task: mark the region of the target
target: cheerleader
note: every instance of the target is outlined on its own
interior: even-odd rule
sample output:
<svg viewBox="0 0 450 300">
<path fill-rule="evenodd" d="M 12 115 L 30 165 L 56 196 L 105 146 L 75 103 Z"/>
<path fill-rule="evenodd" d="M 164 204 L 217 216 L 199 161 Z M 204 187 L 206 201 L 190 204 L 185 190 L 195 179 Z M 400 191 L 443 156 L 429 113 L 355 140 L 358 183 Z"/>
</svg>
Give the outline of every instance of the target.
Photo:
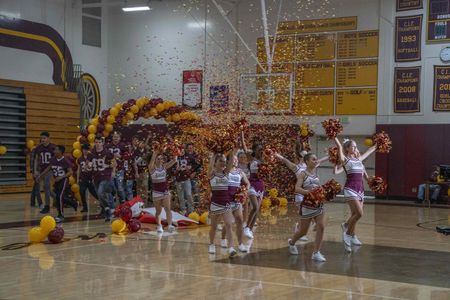
<svg viewBox="0 0 450 300">
<path fill-rule="evenodd" d="M 293 237 L 288 240 L 289 252 L 293 255 L 298 255 L 299 253 L 295 243 L 308 232 L 311 221 L 314 220 L 316 224 L 316 235 L 314 243 L 314 251 L 311 259 L 322 262 L 326 261 L 325 257 L 320 252 L 324 231 L 324 222 L 323 203 L 321 203 L 319 207 L 309 207 L 302 202 L 299 211 L 301 220 L 300 225 L 300 230 L 294 233 Z M 319 187 L 320 183 L 316 171 L 318 164 L 318 159 L 314 154 L 309 153 L 304 156 L 304 160 L 307 166 L 307 168 L 299 174 L 295 188 L 295 193 L 305 195 L 315 188 Z"/>
<path fill-rule="evenodd" d="M 216 228 L 221 216 L 225 224 L 226 234 L 229 245 L 229 256 L 230 258 L 234 257 L 237 253 L 233 246 L 232 230 L 233 216 L 233 211 L 237 202 L 231 201 L 229 190 L 229 177 L 230 172 L 233 168 L 232 152 L 230 152 L 229 159 L 227 163 L 224 154 L 216 154 L 210 158 L 210 164 L 208 170 L 208 178 L 210 179 L 210 183 L 212 194 L 209 214 L 211 223 L 209 235 L 210 239 L 210 243 L 208 252 L 215 255 L 216 251 L 214 241 L 216 232 Z"/>
<path fill-rule="evenodd" d="M 163 207 L 166 214 L 166 218 L 168 226 L 168 232 L 171 233 L 173 232 L 175 228 L 172 224 L 172 214 L 170 206 L 171 200 L 171 196 L 168 188 L 167 175 L 167 170 L 177 163 L 177 155 L 170 161 L 166 162 L 163 154 L 158 153 L 158 151 L 154 150 L 148 167 L 152 182 L 152 199 L 155 206 L 156 211 L 155 215 L 157 224 L 157 233 L 162 234 L 163 232 L 163 227 L 161 224 L 161 220 L 160 215 Z"/>
<path fill-rule="evenodd" d="M 263 146 L 258 143 L 254 143 L 252 147 L 251 155 L 249 156 L 250 162 L 250 182 L 249 197 L 252 207 L 249 213 L 247 222 L 247 226 L 244 230 L 244 235 L 250 239 L 253 239 L 254 237 L 252 230 L 256 220 L 261 204 L 264 194 L 264 183 L 263 179 L 259 178 L 258 175 L 259 164 L 263 163 Z M 246 149 L 244 142 L 244 150 L 249 153 Z"/>
<path fill-rule="evenodd" d="M 236 234 L 239 246 L 238 247 L 239 252 L 248 252 L 247 248 L 242 242 L 243 228 L 243 224 L 242 203 L 236 200 L 236 196 L 238 193 L 241 185 L 245 185 L 247 191 L 250 187 L 250 184 L 245 174 L 242 170 L 238 168 L 238 158 L 233 155 L 233 167 L 230 171 L 228 178 L 229 182 L 228 189 L 233 208 L 232 210 L 236 226 Z M 227 248 L 226 232 L 226 228 L 223 228 L 222 232 L 221 247 L 223 248 Z M 244 202 L 246 201 L 246 197 L 244 197 Z"/>
<path fill-rule="evenodd" d="M 371 154 L 376 150 L 376 146 L 370 147 L 364 154 L 360 155 L 354 140 L 345 140 L 343 146 L 337 138 L 334 138 L 335 142 L 338 148 L 339 158 L 338 164 L 341 164 L 347 176 L 345 185 L 344 186 L 344 196 L 350 208 L 351 214 L 350 218 L 346 222 L 341 224 L 343 238 L 344 248 L 348 253 L 352 251 L 351 246 L 362 246 L 361 242 L 355 234 L 356 224 L 363 214 L 363 206 L 364 194 L 363 177 L 368 178 L 364 166 L 362 162 Z"/>
</svg>

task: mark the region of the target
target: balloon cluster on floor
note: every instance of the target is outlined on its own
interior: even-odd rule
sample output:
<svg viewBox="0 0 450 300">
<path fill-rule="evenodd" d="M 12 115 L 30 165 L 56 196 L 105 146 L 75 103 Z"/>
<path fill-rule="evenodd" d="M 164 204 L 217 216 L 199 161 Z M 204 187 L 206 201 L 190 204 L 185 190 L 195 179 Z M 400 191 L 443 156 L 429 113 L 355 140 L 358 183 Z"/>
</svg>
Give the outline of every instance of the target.
<svg viewBox="0 0 450 300">
<path fill-rule="evenodd" d="M 195 221 L 200 223 L 201 224 L 208 224 L 209 217 L 209 213 L 206 211 L 200 214 L 198 212 L 194 211 L 189 214 L 188 217 L 189 218 Z"/>
<path fill-rule="evenodd" d="M 141 216 L 144 203 L 140 197 L 136 197 L 131 200 L 127 201 L 115 208 L 114 214 L 118 219 L 114 220 L 111 224 L 111 228 L 113 233 L 118 234 L 122 234 L 133 233 L 138 232 L 141 228 L 141 222 L 137 219 Z"/>
<path fill-rule="evenodd" d="M 28 233 L 29 241 L 33 243 L 41 243 L 47 238 L 49 242 L 54 244 L 59 243 L 63 240 L 64 236 L 64 230 L 61 226 L 56 226 L 56 220 L 51 216 L 44 216 L 40 221 L 40 226 L 31 228 Z"/>
</svg>

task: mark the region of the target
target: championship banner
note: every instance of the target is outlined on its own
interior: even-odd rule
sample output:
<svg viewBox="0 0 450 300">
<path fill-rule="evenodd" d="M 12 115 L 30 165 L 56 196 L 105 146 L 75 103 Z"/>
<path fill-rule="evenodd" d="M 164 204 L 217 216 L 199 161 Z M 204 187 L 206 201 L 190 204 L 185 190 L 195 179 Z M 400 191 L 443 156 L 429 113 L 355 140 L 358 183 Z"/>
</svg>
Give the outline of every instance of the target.
<svg viewBox="0 0 450 300">
<path fill-rule="evenodd" d="M 450 111 L 450 66 L 434 66 L 434 80 L 433 103 L 433 111 Z"/>
<path fill-rule="evenodd" d="M 328 32 L 334 31 L 355 30 L 357 29 L 357 19 L 356 15 L 351 17 L 332 18 L 322 19 L 307 20 L 291 21 L 284 21 L 280 22 L 277 31 L 277 35 L 301 33 Z"/>
<path fill-rule="evenodd" d="M 188 70 L 183 72 L 183 93 L 182 104 L 190 108 L 197 109 L 202 109 L 202 90 L 203 70 Z"/>
<path fill-rule="evenodd" d="M 396 25 L 395 30 L 396 34 L 395 45 L 395 61 L 398 62 L 414 61 L 421 60 L 421 37 L 422 19 L 422 15 L 415 15 L 417 16 L 396 17 Z"/>
<path fill-rule="evenodd" d="M 409 113 L 420 112 L 420 81 L 421 67 L 396 67 L 394 73 L 394 113 Z"/>
<path fill-rule="evenodd" d="M 209 108 L 210 112 L 215 113 L 223 112 L 227 110 L 228 109 L 229 101 L 229 86 L 227 85 L 219 85 L 217 86 L 211 86 L 210 89 L 210 106 Z"/>
<path fill-rule="evenodd" d="M 450 41 L 450 0 L 428 0 L 428 7 L 427 30 L 427 42 L 431 42 Z"/>
<path fill-rule="evenodd" d="M 396 11 L 404 11 L 411 10 L 422 9 L 423 7 L 423 1 L 421 0 L 397 0 L 396 3 Z"/>
</svg>

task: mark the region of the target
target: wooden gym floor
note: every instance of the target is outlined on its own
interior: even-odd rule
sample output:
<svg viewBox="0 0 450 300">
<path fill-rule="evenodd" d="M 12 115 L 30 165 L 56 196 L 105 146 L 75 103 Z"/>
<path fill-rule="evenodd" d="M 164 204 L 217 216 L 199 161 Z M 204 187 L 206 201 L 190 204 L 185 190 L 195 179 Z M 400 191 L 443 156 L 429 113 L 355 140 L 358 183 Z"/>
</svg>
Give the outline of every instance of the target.
<svg viewBox="0 0 450 300">
<path fill-rule="evenodd" d="M 27 242 L 27 231 L 41 216 L 37 208 L 31 208 L 26 194 L 0 195 L 3 210 L 0 214 L 0 261 L 2 268 L 0 275 L 0 299 L 210 299 L 450 299 L 450 237 L 435 233 L 435 225 L 448 225 L 450 221 L 450 208 L 431 208 L 400 202 L 403 205 L 365 204 L 365 213 L 357 228 L 357 234 L 364 244 L 351 254 L 346 254 L 342 246 L 340 224 L 349 213 L 345 203 L 327 203 L 325 237 L 322 252 L 327 258 L 326 263 L 316 263 L 311 260 L 312 242 L 299 243 L 300 256 L 292 256 L 288 253 L 287 242 L 297 218 L 295 206 L 289 206 L 287 212 L 273 208 L 271 215 L 260 217 L 255 233 L 255 240 L 246 242 L 251 246 L 250 254 L 242 254 L 231 260 L 227 258 L 226 251 L 217 247 L 217 255 L 208 255 L 208 226 L 198 226 L 180 229 L 174 234 L 164 233 L 161 238 L 156 234 L 154 225 L 146 225 L 140 233 L 123 236 L 111 235 L 110 225 L 94 217 L 96 208 L 92 202 L 92 216 L 84 216 L 67 208 L 67 221 L 63 225 L 68 240 L 60 244 L 16 244 L 14 249 L 6 245 Z M 314 231 L 309 231 L 310 242 L 314 237 Z M 219 231 L 216 240 L 218 246 L 220 235 Z"/>
</svg>

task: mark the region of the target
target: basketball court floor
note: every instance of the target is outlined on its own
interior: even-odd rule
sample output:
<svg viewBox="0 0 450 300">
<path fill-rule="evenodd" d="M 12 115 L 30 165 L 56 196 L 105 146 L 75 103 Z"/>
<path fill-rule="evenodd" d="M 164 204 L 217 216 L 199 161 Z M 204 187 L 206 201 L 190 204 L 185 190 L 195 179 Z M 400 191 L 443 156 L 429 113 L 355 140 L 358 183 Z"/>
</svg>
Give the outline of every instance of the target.
<svg viewBox="0 0 450 300">
<path fill-rule="evenodd" d="M 270 215 L 259 217 L 254 241 L 245 240 L 251 251 L 229 260 L 226 249 L 219 249 L 215 255 L 208 254 L 208 226 L 196 226 L 178 229 L 174 234 L 165 233 L 158 237 L 155 225 L 145 225 L 139 233 L 124 235 L 113 235 L 109 224 L 95 218 L 96 208 L 91 204 L 92 212 L 88 217 L 78 213 L 68 213 L 62 226 L 65 231 L 65 241 L 60 244 L 27 244 L 27 232 L 41 217 L 37 208 L 30 208 L 25 194 L 11 195 L 1 195 L 2 204 L 9 209 L 0 212 L 0 243 L 2 247 L 0 251 L 0 299 L 370 299 L 450 299 L 450 238 L 435 231 L 436 225 L 448 225 L 450 221 L 450 209 L 442 207 L 429 207 L 406 202 L 366 203 L 364 216 L 358 224 L 357 233 L 364 245 L 347 254 L 342 247 L 340 223 L 348 216 L 348 207 L 342 202 L 327 203 L 325 236 L 322 252 L 328 260 L 322 264 L 311 261 L 313 231 L 308 232 L 309 242 L 298 243 L 299 255 L 294 257 L 288 253 L 287 242 L 297 218 L 297 208 L 289 204 L 287 212 L 273 209 Z M 219 245 L 220 231 L 215 242 Z"/>
</svg>

